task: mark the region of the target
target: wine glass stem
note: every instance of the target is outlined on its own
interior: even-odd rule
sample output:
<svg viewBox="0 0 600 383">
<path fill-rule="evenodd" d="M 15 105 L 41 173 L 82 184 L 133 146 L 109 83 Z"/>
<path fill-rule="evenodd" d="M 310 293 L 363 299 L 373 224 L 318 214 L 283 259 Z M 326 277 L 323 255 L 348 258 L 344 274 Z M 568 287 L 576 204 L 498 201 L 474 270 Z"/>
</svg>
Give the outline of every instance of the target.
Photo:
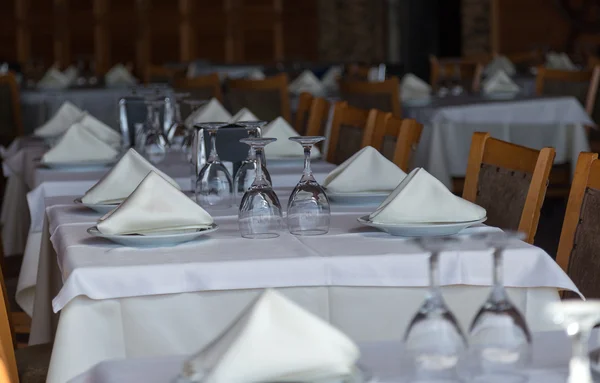
<svg viewBox="0 0 600 383">
<path fill-rule="evenodd" d="M 312 145 L 305 145 L 304 148 L 304 167 L 303 176 L 306 177 L 312 177 L 311 162 L 310 156 L 311 154 Z"/>
<path fill-rule="evenodd" d="M 590 331 L 585 329 L 581 329 L 571 336 L 572 344 L 572 356 L 570 362 L 570 369 L 568 383 L 593 383 L 590 370 L 590 363 L 588 353 L 588 343 L 590 335 Z"/>
<path fill-rule="evenodd" d="M 174 115 L 175 121 L 176 123 L 180 123 L 182 122 L 181 111 L 179 102 L 175 102 L 174 106 L 175 112 L 175 117 Z"/>
<path fill-rule="evenodd" d="M 492 297 L 493 301 L 498 302 L 506 300 L 506 292 L 503 283 L 503 248 L 495 248 L 493 255 L 493 278 Z"/>
<path fill-rule="evenodd" d="M 431 253 L 429 261 L 430 288 L 430 296 L 429 298 L 432 303 L 436 303 L 441 302 L 441 293 L 439 281 L 439 251 L 435 251 Z"/>
<path fill-rule="evenodd" d="M 209 131 L 211 146 L 208 162 L 219 162 L 219 159 L 218 154 L 216 148 L 216 132 L 211 130 L 212 131 Z"/>
<path fill-rule="evenodd" d="M 255 147 L 254 149 L 255 151 L 257 164 L 256 169 L 256 177 L 252 185 L 252 187 L 263 187 L 268 185 L 268 183 L 264 177 L 263 168 L 263 163 L 262 159 L 263 149 L 262 147 Z"/>
</svg>

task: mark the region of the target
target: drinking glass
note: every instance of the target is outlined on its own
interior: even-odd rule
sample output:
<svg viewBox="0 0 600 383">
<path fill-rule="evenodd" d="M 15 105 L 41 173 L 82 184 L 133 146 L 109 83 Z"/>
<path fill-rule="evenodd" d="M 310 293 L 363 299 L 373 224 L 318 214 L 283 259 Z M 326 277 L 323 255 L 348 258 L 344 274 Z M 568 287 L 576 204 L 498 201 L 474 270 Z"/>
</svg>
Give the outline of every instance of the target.
<svg viewBox="0 0 600 383">
<path fill-rule="evenodd" d="M 169 142 L 173 147 L 173 149 L 182 151 L 189 150 L 189 146 L 185 147 L 182 145 L 185 138 L 188 134 L 189 130 L 184 124 L 182 119 L 181 110 L 181 102 L 184 98 L 189 97 L 190 93 L 173 93 L 173 122 L 169 128 L 167 136 Z M 184 155 L 186 154 L 184 151 Z"/>
<path fill-rule="evenodd" d="M 253 239 L 265 239 L 278 237 L 282 226 L 282 221 L 281 204 L 276 194 L 273 190 L 270 182 L 268 182 L 263 172 L 262 158 L 262 154 L 266 145 L 277 140 L 276 138 L 246 138 L 239 141 L 250 145 L 256 154 L 257 167 L 256 168 L 256 178 L 241 200 L 238 217 L 239 227 L 242 237 Z"/>
<path fill-rule="evenodd" d="M 455 317 L 446 305 L 442 295 L 439 283 L 439 256 L 442 251 L 449 250 L 460 241 L 454 237 L 430 237 L 417 239 L 416 242 L 425 250 L 430 252 L 429 263 L 429 275 L 430 287 L 425 301 L 411 321 L 404 338 L 407 364 L 405 368 L 411 382 L 429 381 L 440 382 L 459 382 L 458 369 L 459 362 L 466 348 L 466 340 Z"/>
<path fill-rule="evenodd" d="M 210 135 L 210 149 L 207 161 L 199 172 L 195 187 L 196 200 L 199 205 L 203 207 L 222 208 L 228 208 L 232 206 L 233 200 L 232 178 L 229 172 L 219 158 L 216 147 L 216 136 L 218 129 L 229 124 L 224 122 L 208 122 L 197 125 Z"/>
<path fill-rule="evenodd" d="M 548 313 L 552 316 L 555 323 L 563 326 L 571 339 L 572 345 L 572 354 L 569 366 L 569 375 L 567 383 L 592 383 L 593 381 L 590 369 L 590 360 L 588 352 L 588 344 L 593 327 L 600 322 L 600 300 L 596 299 L 589 299 L 585 301 L 573 300 L 568 300 L 550 303 L 548 307 Z"/>
<path fill-rule="evenodd" d="M 145 134 L 143 136 L 143 153 L 150 162 L 154 164 L 158 164 L 164 160 L 169 145 L 166 137 L 160 125 L 160 111 L 165 105 L 165 100 L 147 100 L 146 104 L 148 108 L 147 121 Z"/>
<path fill-rule="evenodd" d="M 239 203 L 244 194 L 250 187 L 256 177 L 257 162 L 255 150 L 250 146 L 247 157 L 237 171 L 234 178 L 234 190 L 236 202 Z M 260 137 L 260 130 L 258 130 L 268 122 L 265 121 L 241 121 L 234 123 L 245 128 L 248 132 L 249 137 L 254 138 Z M 272 184 L 270 175 L 263 161 L 261 161 L 263 175 L 270 184 Z"/>
<path fill-rule="evenodd" d="M 320 235 L 328 232 L 330 224 L 330 204 L 324 190 L 317 182 L 313 176 L 310 156 L 312 147 L 317 143 L 322 141 L 326 138 L 322 136 L 305 136 L 303 137 L 292 137 L 288 139 L 298 143 L 304 148 L 304 168 L 302 177 L 292 192 L 289 199 L 287 207 L 287 218 L 288 228 L 291 233 L 295 235 Z"/>
<path fill-rule="evenodd" d="M 196 140 L 196 128 L 191 124 L 186 125 L 186 121 L 183 122 L 187 129 L 187 133 L 184 137 L 181 145 L 182 151 L 185 155 L 186 161 L 190 164 L 191 184 L 191 190 L 194 191 L 196 187 L 196 183 L 197 177 L 201 168 L 199 158 L 200 154 L 199 141 Z M 191 99 L 187 99 L 182 102 L 189 107 L 190 115 L 192 114 L 202 106 L 208 102 L 204 100 Z"/>
<path fill-rule="evenodd" d="M 473 382 L 502 382 L 513 383 L 526 381 L 527 377 L 524 370 L 529 365 L 531 358 L 531 335 L 525 320 L 523 316 L 511 302 L 503 285 L 503 251 L 513 241 L 524 238 L 523 233 L 513 232 L 498 232 L 472 235 L 472 239 L 481 240 L 488 246 L 494 249 L 493 254 L 493 285 L 490 295 L 475 317 L 470 327 L 468 361 L 467 373 Z"/>
</svg>

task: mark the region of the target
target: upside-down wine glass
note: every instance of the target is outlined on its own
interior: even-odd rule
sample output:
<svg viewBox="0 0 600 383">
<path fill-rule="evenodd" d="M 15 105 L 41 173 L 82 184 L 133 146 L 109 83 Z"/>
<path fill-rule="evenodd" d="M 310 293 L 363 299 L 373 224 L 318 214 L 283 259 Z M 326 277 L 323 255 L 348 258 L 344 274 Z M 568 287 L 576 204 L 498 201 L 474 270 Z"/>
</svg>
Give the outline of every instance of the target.
<svg viewBox="0 0 600 383">
<path fill-rule="evenodd" d="M 472 382 L 507 383 L 517 383 L 527 381 L 527 376 L 525 370 L 531 361 L 531 335 L 524 317 L 510 300 L 503 284 L 503 252 L 511 243 L 524 238 L 523 233 L 506 231 L 490 233 L 476 234 L 470 237 L 476 240 L 481 240 L 489 247 L 493 248 L 493 286 L 489 296 L 475 317 L 470 327 L 468 360 L 466 372 Z"/>
<path fill-rule="evenodd" d="M 324 190 L 314 178 L 311 168 L 311 161 L 310 157 L 312 147 L 317 143 L 322 141 L 326 138 L 322 136 L 305 136 L 301 137 L 290 137 L 289 140 L 299 143 L 304 148 L 304 169 L 301 179 L 292 192 L 289 199 L 287 207 L 287 218 L 288 228 L 291 233 L 295 235 L 320 235 L 328 232 L 330 224 L 330 204 Z"/>
<path fill-rule="evenodd" d="M 278 237 L 282 227 L 282 220 L 281 205 L 279 200 L 271 185 L 267 180 L 263 172 L 262 158 L 262 154 L 266 145 L 277 140 L 276 138 L 246 138 L 239 141 L 250 145 L 255 152 L 257 164 L 256 171 L 256 177 L 249 189 L 245 193 L 240 203 L 238 219 L 239 227 L 242 237 L 252 239 L 265 239 Z"/>
<path fill-rule="evenodd" d="M 236 203 L 239 203 L 244 194 L 251 186 L 256 176 L 257 163 L 256 154 L 252 146 L 250 146 L 247 158 L 242 163 L 235 175 L 234 180 L 234 190 Z M 239 121 L 234 124 L 244 127 L 247 131 L 250 138 L 260 138 L 260 128 L 268 123 L 265 121 Z M 261 161 L 263 175 L 270 184 L 272 184 L 270 175 L 263 161 Z"/>
<path fill-rule="evenodd" d="M 181 103 L 183 99 L 191 95 L 188 93 L 173 93 L 173 122 L 169 128 L 167 136 L 170 144 L 176 150 L 184 151 L 184 149 L 190 149 L 188 148 L 184 148 L 182 144 L 189 130 L 184 124 L 182 119 L 181 110 Z"/>
<path fill-rule="evenodd" d="M 199 144 L 201 143 L 195 138 L 199 138 L 197 134 L 196 129 L 193 124 L 187 121 L 184 121 L 187 131 L 187 133 L 182 142 L 182 150 L 186 155 L 186 161 L 190 164 L 191 184 L 191 190 L 194 191 L 196 186 L 197 177 L 201 168 L 200 154 L 201 155 Z M 182 102 L 188 106 L 190 111 L 189 116 L 193 115 L 199 108 L 208 102 L 204 100 L 191 99 L 187 99 Z"/>
<path fill-rule="evenodd" d="M 148 113 L 148 117 L 150 120 L 147 125 L 147 129 L 144 136 L 143 152 L 150 162 L 154 164 L 158 164 L 164 160 L 169 144 L 167 139 L 160 125 L 160 109 L 165 107 L 165 100 L 149 100 L 145 102 L 149 106 Z"/>
<path fill-rule="evenodd" d="M 439 256 L 442 251 L 449 250 L 460 241 L 454 237 L 424 237 L 416 240 L 420 247 L 430 253 L 429 260 L 429 275 L 430 287 L 425 301 L 413 318 L 405 334 L 404 341 L 407 356 L 405 370 L 410 382 L 459 382 L 458 367 L 466 347 L 466 340 L 455 317 L 446 305 L 441 292 L 439 278 Z"/>
<path fill-rule="evenodd" d="M 232 178 L 228 170 L 220 160 L 218 156 L 216 145 L 216 136 L 219 128 L 229 125 L 227 122 L 209 122 L 205 123 L 201 123 L 197 125 L 210 135 L 210 151 L 206 162 L 198 173 L 195 190 L 196 200 L 199 205 L 205 208 L 228 208 L 232 206 L 233 198 Z"/>
</svg>

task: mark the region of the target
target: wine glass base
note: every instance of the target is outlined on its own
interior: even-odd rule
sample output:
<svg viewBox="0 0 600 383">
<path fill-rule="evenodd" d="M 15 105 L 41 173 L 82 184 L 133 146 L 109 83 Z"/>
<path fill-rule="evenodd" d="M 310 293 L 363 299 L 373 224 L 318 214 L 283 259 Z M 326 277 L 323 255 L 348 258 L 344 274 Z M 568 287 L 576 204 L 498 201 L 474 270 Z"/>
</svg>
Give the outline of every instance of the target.
<svg viewBox="0 0 600 383">
<path fill-rule="evenodd" d="M 470 379 L 469 382 L 476 383 L 526 383 L 529 379 L 527 375 L 520 373 L 498 372 L 491 373 L 478 375 Z"/>
<path fill-rule="evenodd" d="M 290 233 L 294 235 L 301 236 L 311 236 L 322 235 L 328 233 L 329 229 L 310 229 L 308 230 L 293 230 L 295 231 L 290 230 Z"/>
<path fill-rule="evenodd" d="M 242 234 L 243 239 L 244 238 L 251 239 L 271 239 L 276 238 L 280 236 L 278 233 L 258 233 L 256 234 Z"/>
</svg>

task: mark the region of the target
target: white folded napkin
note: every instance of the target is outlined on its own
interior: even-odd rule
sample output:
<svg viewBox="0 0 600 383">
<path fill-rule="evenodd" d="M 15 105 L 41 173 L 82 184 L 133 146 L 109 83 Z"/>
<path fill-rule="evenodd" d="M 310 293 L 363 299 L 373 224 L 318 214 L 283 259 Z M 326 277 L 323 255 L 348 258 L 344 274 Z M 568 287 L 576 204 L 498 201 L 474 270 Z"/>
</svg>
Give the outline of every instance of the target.
<svg viewBox="0 0 600 383">
<path fill-rule="evenodd" d="M 193 126 L 195 124 L 205 122 L 225 122 L 229 121 L 232 117 L 231 115 L 216 98 L 212 98 L 208 103 L 202 106 L 188 116 L 185 121 L 185 125 L 189 127 Z"/>
<path fill-rule="evenodd" d="M 67 131 L 73 124 L 81 120 L 86 114 L 70 102 L 66 100 L 50 120 L 49 120 L 43 125 L 34 130 L 34 136 L 49 138 L 50 137 L 55 137 L 60 135 Z"/>
<path fill-rule="evenodd" d="M 94 117 L 86 113 L 83 118 L 78 122 L 73 125 L 87 130 L 99 139 L 110 145 L 115 148 L 120 148 L 121 139 L 121 135 L 116 131 Z"/>
<path fill-rule="evenodd" d="M 401 100 L 407 100 L 426 99 L 431 97 L 431 86 L 421 79 L 413 74 L 409 73 L 403 77 L 400 85 L 401 93 Z"/>
<path fill-rule="evenodd" d="M 234 321 L 232 325 L 200 352 L 185 362 L 182 377 L 190 381 L 208 383 L 304 382 L 324 381 L 350 375 L 360 355 L 358 348 L 347 336 L 329 324 L 289 300 L 275 290 L 267 290 Z"/>
<path fill-rule="evenodd" d="M 322 184 L 322 186 L 326 187 L 328 192 L 342 193 L 365 192 L 392 192 L 407 175 L 393 163 L 386 158 L 373 147 L 367 146 L 345 161 L 330 173 Z"/>
<path fill-rule="evenodd" d="M 232 123 L 240 121 L 259 121 L 259 120 L 250 110 L 246 108 L 242 108 L 241 110 L 228 120 L 231 124 Z"/>
<path fill-rule="evenodd" d="M 486 210 L 479 206 L 454 195 L 438 180 L 421 167 L 413 170 L 369 217 L 375 223 L 393 224 L 414 223 L 443 223 L 475 221 L 486 217 Z"/>
<path fill-rule="evenodd" d="M 69 80 L 67 76 L 55 67 L 53 66 L 45 73 L 41 80 L 37 83 L 37 87 L 41 89 L 66 89 L 69 85 Z"/>
<path fill-rule="evenodd" d="M 262 128 L 262 137 L 268 137 L 277 138 L 277 141 L 267 145 L 265 148 L 265 155 L 267 159 L 272 159 L 290 157 L 303 157 L 303 149 L 301 145 L 288 139 L 291 137 L 300 136 L 289 124 L 283 117 L 279 117 Z M 311 158 L 316 158 L 321 155 L 320 151 L 314 146 L 311 151 Z"/>
<path fill-rule="evenodd" d="M 112 235 L 169 233 L 183 231 L 209 228 L 213 223 L 213 219 L 206 211 L 159 174 L 151 171 L 125 200 L 117 208 L 100 218 L 97 225 L 98 230 L 102 233 Z"/>
<path fill-rule="evenodd" d="M 69 66 L 63 73 L 68 82 L 68 86 L 74 84 L 77 79 L 78 71 L 76 67 L 74 66 Z"/>
<path fill-rule="evenodd" d="M 483 91 L 488 94 L 495 93 L 516 93 L 520 90 L 519 86 L 514 83 L 506 73 L 502 70 L 499 70 L 483 83 Z"/>
<path fill-rule="evenodd" d="M 82 198 L 82 202 L 89 204 L 98 204 L 119 203 L 126 199 L 137 187 L 148 174 L 153 171 L 159 175 L 176 188 L 180 189 L 179 185 L 171 178 L 159 170 L 132 148 L 130 148 L 110 171 L 106 174 L 93 186 L 88 190 Z"/>
<path fill-rule="evenodd" d="M 266 77 L 264 73 L 261 70 L 255 69 L 248 73 L 246 77 L 247 79 L 256 80 L 264 80 Z"/>
<path fill-rule="evenodd" d="M 497 56 L 485 67 L 484 72 L 484 76 L 492 76 L 497 72 L 501 70 L 510 76 L 516 75 L 516 69 L 514 65 L 507 57 L 503 56 Z"/>
<path fill-rule="evenodd" d="M 344 69 L 340 66 L 332 66 L 324 74 L 321 79 L 321 83 L 325 88 L 334 90 L 338 88 L 338 81 L 341 77 Z"/>
<path fill-rule="evenodd" d="M 54 147 L 44 154 L 41 161 L 43 163 L 74 163 L 100 161 L 105 161 L 115 159 L 118 155 L 118 151 L 112 148 L 111 146 L 99 139 L 86 129 L 76 126 L 71 126 Z"/>
<path fill-rule="evenodd" d="M 325 90 L 324 86 L 314 74 L 309 70 L 304 70 L 288 87 L 289 91 L 294 94 L 299 94 L 303 92 L 307 92 L 316 95 L 320 95 L 324 94 Z"/>
<path fill-rule="evenodd" d="M 123 64 L 116 64 L 106 73 L 105 78 L 105 82 L 107 86 L 129 86 L 137 84 L 137 80 Z"/>
<path fill-rule="evenodd" d="M 566 53 L 561 53 L 551 52 L 546 55 L 546 67 L 550 69 L 567 70 L 577 70 L 577 68 Z"/>
</svg>

